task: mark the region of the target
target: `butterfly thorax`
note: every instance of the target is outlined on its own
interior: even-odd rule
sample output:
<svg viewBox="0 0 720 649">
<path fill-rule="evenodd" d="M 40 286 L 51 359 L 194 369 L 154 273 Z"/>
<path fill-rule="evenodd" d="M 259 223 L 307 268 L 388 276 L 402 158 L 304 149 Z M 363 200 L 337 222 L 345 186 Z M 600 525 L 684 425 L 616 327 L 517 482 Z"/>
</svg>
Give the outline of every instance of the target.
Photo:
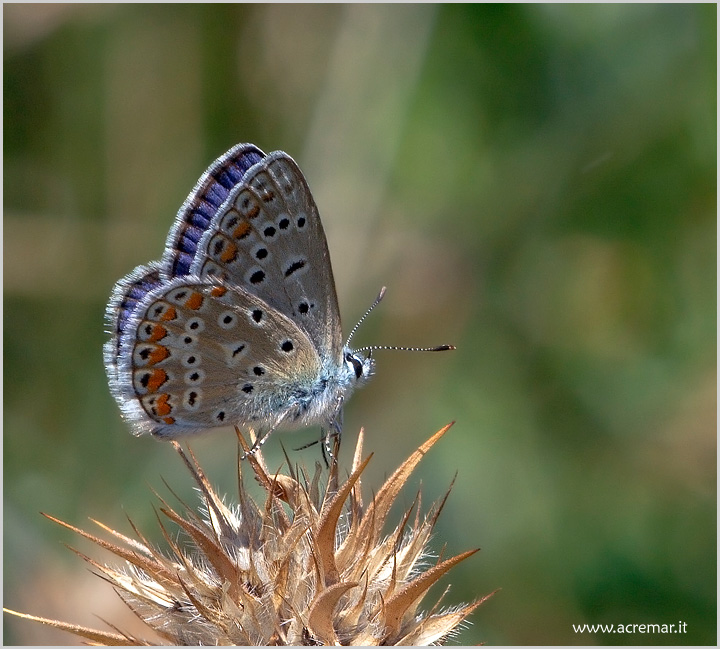
<svg viewBox="0 0 720 649">
<path fill-rule="evenodd" d="M 334 363 L 322 368 L 319 374 L 314 377 L 305 377 L 287 390 L 284 404 L 278 403 L 273 404 L 272 410 L 283 412 L 279 422 L 274 424 L 267 422 L 272 428 L 293 429 L 307 426 L 318 425 L 330 429 L 337 428 L 340 423 L 342 406 L 356 388 L 362 386 L 374 372 L 374 359 L 361 356 L 346 347 L 343 351 L 343 360 L 339 366 Z"/>
</svg>

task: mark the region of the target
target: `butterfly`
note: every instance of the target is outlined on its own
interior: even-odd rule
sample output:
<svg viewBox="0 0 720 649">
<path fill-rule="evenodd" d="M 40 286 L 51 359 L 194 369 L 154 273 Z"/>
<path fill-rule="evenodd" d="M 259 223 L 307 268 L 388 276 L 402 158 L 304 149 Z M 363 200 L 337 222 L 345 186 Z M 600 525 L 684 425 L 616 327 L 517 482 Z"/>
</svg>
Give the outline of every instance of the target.
<svg viewBox="0 0 720 649">
<path fill-rule="evenodd" d="M 266 154 L 252 144 L 239 144 L 217 159 L 201 177 L 175 217 L 161 260 L 139 266 L 115 285 L 105 313 L 111 339 L 104 344 L 104 360 L 111 392 L 134 435 L 151 434 L 162 439 L 176 439 L 220 426 L 233 425 L 248 428 L 255 441 L 251 453 L 275 430 L 321 425 L 323 439 L 342 430 L 342 404 L 375 372 L 371 350 L 390 347 L 365 347 L 354 351 L 348 346 L 356 328 L 343 342 L 339 309 L 328 248 L 319 213 L 303 173 L 293 159 L 281 150 Z M 361 321 L 383 298 L 384 288 Z M 422 351 L 442 351 L 454 347 L 445 345 Z"/>
</svg>

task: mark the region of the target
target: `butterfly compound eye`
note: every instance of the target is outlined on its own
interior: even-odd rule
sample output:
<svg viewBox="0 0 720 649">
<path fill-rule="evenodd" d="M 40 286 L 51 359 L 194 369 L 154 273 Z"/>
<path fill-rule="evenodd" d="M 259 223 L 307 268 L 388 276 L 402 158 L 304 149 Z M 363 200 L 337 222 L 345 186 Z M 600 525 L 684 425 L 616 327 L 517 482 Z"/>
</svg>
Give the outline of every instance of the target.
<svg viewBox="0 0 720 649">
<path fill-rule="evenodd" d="M 356 378 L 357 380 L 362 376 L 363 372 L 363 364 L 350 353 L 347 353 L 345 357 L 346 362 L 351 363 L 353 367 Z"/>
</svg>

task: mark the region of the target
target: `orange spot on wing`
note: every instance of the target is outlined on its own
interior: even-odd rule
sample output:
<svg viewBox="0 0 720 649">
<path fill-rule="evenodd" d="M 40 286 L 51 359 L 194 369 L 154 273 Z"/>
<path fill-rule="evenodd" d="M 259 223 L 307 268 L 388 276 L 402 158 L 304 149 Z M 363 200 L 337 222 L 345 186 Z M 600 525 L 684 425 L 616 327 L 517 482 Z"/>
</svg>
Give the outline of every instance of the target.
<svg viewBox="0 0 720 649">
<path fill-rule="evenodd" d="M 185 306 L 192 310 L 198 310 L 202 305 L 204 299 L 201 293 L 197 292 L 193 292 L 190 296 L 185 302 Z"/>
<path fill-rule="evenodd" d="M 168 402 L 169 398 L 169 394 L 161 394 L 157 399 L 154 406 L 155 411 L 158 416 L 162 416 L 169 415 L 172 410 L 172 406 Z"/>
<path fill-rule="evenodd" d="M 167 329 L 161 325 L 157 323 L 153 328 L 152 332 L 150 336 L 149 341 L 155 342 L 164 338 L 167 334 Z"/>
<path fill-rule="evenodd" d="M 251 231 L 251 227 L 250 222 L 244 221 L 237 226 L 233 232 L 233 238 L 239 239 L 247 235 Z"/>
<path fill-rule="evenodd" d="M 167 373 L 162 369 L 155 369 L 150 375 L 147 384 L 147 388 L 148 392 L 153 393 L 157 391 L 168 379 Z"/>
<path fill-rule="evenodd" d="M 172 305 L 161 315 L 161 320 L 167 321 L 176 319 L 177 318 L 177 314 L 175 309 Z"/>
<path fill-rule="evenodd" d="M 227 288 L 223 286 L 217 286 L 212 289 L 211 290 L 211 296 L 216 297 L 220 297 L 224 296 L 227 292 Z"/>
<path fill-rule="evenodd" d="M 165 424 L 171 425 L 175 423 L 175 418 L 171 417 L 164 417 L 163 420 Z"/>
<path fill-rule="evenodd" d="M 170 353 L 167 347 L 157 345 L 148 356 L 147 361 L 147 365 L 152 365 L 156 364 L 169 357 Z"/>
<path fill-rule="evenodd" d="M 234 243 L 230 242 L 225 248 L 220 256 L 220 260 L 225 263 L 231 262 L 236 258 L 238 250 Z"/>
</svg>

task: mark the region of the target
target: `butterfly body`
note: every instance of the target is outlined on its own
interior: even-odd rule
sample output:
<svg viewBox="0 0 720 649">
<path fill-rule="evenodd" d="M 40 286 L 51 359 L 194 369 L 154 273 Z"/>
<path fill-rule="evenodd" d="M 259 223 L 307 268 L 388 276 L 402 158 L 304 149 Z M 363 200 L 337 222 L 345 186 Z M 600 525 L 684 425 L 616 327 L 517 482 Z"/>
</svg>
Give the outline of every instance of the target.
<svg viewBox="0 0 720 649">
<path fill-rule="evenodd" d="M 235 425 L 252 429 L 258 440 L 275 429 L 289 429 L 318 424 L 327 430 L 340 431 L 343 401 L 373 373 L 373 359 L 354 352 L 343 344 L 339 312 L 328 248 L 319 215 L 302 172 L 288 155 L 280 151 L 266 155 L 250 144 L 237 146 L 216 160 L 200 179 L 178 213 L 160 261 L 140 266 L 115 285 L 106 314 L 112 338 L 104 346 L 105 365 L 112 393 L 134 433 L 172 439 L 220 426 Z"/>
</svg>

